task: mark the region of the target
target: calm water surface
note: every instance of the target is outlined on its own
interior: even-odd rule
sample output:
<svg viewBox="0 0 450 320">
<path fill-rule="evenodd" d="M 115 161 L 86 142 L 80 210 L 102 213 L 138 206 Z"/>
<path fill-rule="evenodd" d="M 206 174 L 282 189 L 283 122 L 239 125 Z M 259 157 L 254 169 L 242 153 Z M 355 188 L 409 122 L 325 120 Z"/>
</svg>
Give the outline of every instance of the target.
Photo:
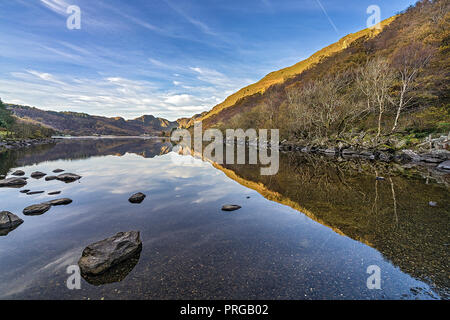
<svg viewBox="0 0 450 320">
<path fill-rule="evenodd" d="M 329 299 L 448 299 L 449 295 L 449 176 L 426 169 L 396 167 L 348 159 L 335 160 L 290 153 L 281 155 L 280 172 L 274 176 L 261 177 L 257 166 L 222 166 L 172 152 L 171 143 L 160 140 L 124 139 L 65 140 L 56 144 L 0 154 L 0 175 L 20 169 L 28 176 L 36 170 L 51 174 L 57 167 L 84 177 L 78 182 L 67 184 L 61 182 L 30 179 L 24 188 L 47 193 L 32 196 L 21 194 L 18 189 L 0 188 L 0 210 L 12 211 L 24 220 L 23 224 L 0 239 L 0 299 Z M 82 279 L 81 290 L 68 290 L 66 267 L 76 264 L 85 246 L 120 232 L 140 230 L 143 243 L 142 253 L 99 279 Z M 28 217 L 21 213 L 26 206 L 64 197 L 74 199 L 69 206 L 54 207 L 42 216 Z M 368 290 L 366 283 L 370 264 L 381 267 L 381 290 Z M 141 205 L 129 204 L 128 197 L 137 192 L 148 194 Z M 220 208 L 225 204 L 239 204 L 243 209 L 232 213 L 223 213 Z M 51 191 L 63 191 L 59 196 L 47 196 Z M 438 203 L 437 207 L 429 207 L 430 200 Z M 376 181 L 375 176 L 383 176 L 386 180 Z"/>
</svg>

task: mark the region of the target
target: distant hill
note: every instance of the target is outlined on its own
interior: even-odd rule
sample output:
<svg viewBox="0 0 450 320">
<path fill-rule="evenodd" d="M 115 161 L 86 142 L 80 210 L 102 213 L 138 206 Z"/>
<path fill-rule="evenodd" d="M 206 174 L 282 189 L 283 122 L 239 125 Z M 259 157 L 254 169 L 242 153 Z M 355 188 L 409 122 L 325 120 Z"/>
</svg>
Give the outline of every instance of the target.
<svg viewBox="0 0 450 320">
<path fill-rule="evenodd" d="M 172 122 L 162 118 L 157 118 L 150 115 L 145 115 L 132 120 L 126 120 L 120 117 L 109 118 L 100 116 L 95 116 L 83 113 L 46 111 L 32 107 L 8 104 L 7 107 L 17 118 L 49 128 L 61 133 L 76 136 L 101 134 L 99 135 L 116 135 L 123 136 L 128 135 L 159 134 L 169 131 L 178 126 L 178 122 Z"/>
</svg>

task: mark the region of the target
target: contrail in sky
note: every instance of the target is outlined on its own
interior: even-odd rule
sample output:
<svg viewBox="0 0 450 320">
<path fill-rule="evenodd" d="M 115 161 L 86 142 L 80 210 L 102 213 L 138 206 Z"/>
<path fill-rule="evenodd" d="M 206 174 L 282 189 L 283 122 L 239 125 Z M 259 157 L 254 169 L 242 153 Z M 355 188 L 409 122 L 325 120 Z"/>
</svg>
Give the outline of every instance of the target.
<svg viewBox="0 0 450 320">
<path fill-rule="evenodd" d="M 330 23 L 338 35 L 339 35 L 339 32 L 336 26 L 328 14 L 326 10 L 322 4 L 320 0 L 316 0 L 319 5 L 323 11 Z"/>
</svg>

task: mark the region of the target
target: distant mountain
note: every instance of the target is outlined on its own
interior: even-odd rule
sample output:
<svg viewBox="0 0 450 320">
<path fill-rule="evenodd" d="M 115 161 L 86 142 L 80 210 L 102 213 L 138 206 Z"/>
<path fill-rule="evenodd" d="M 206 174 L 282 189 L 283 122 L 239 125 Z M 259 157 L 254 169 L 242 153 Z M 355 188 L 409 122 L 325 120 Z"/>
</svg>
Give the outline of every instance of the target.
<svg viewBox="0 0 450 320">
<path fill-rule="evenodd" d="M 75 136 L 100 134 L 101 135 L 118 135 L 120 136 L 131 135 L 155 134 L 159 135 L 163 132 L 167 132 L 178 126 L 178 122 L 172 122 L 163 118 L 159 118 L 149 115 L 145 115 L 132 120 L 126 120 L 121 117 L 110 118 L 99 116 L 95 116 L 84 113 L 45 111 L 37 108 L 10 104 L 6 107 L 18 118 L 25 121 L 35 123 L 53 129 L 58 132 Z"/>
</svg>

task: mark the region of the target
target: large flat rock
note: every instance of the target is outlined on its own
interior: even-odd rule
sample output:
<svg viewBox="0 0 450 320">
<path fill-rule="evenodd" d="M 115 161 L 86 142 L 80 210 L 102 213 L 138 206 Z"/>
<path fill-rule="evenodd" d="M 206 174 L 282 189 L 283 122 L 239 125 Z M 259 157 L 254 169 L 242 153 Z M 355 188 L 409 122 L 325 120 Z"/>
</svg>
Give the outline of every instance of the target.
<svg viewBox="0 0 450 320">
<path fill-rule="evenodd" d="M 99 275 L 107 271 L 111 268 L 130 258 L 142 248 L 142 243 L 140 239 L 140 232 L 136 231 L 131 231 L 129 232 L 121 232 L 112 237 L 92 244 L 85 248 L 78 263 L 82 273 L 86 275 Z"/>
<path fill-rule="evenodd" d="M 48 211 L 51 207 L 51 205 L 46 203 L 42 203 L 42 204 L 31 205 L 23 210 L 23 214 L 28 216 L 32 216 L 41 215 Z"/>
<path fill-rule="evenodd" d="M 0 187 L 4 187 L 19 188 L 24 186 L 28 183 L 27 182 L 25 179 L 21 178 L 13 178 L 15 177 L 11 178 L 0 180 Z"/>
</svg>

